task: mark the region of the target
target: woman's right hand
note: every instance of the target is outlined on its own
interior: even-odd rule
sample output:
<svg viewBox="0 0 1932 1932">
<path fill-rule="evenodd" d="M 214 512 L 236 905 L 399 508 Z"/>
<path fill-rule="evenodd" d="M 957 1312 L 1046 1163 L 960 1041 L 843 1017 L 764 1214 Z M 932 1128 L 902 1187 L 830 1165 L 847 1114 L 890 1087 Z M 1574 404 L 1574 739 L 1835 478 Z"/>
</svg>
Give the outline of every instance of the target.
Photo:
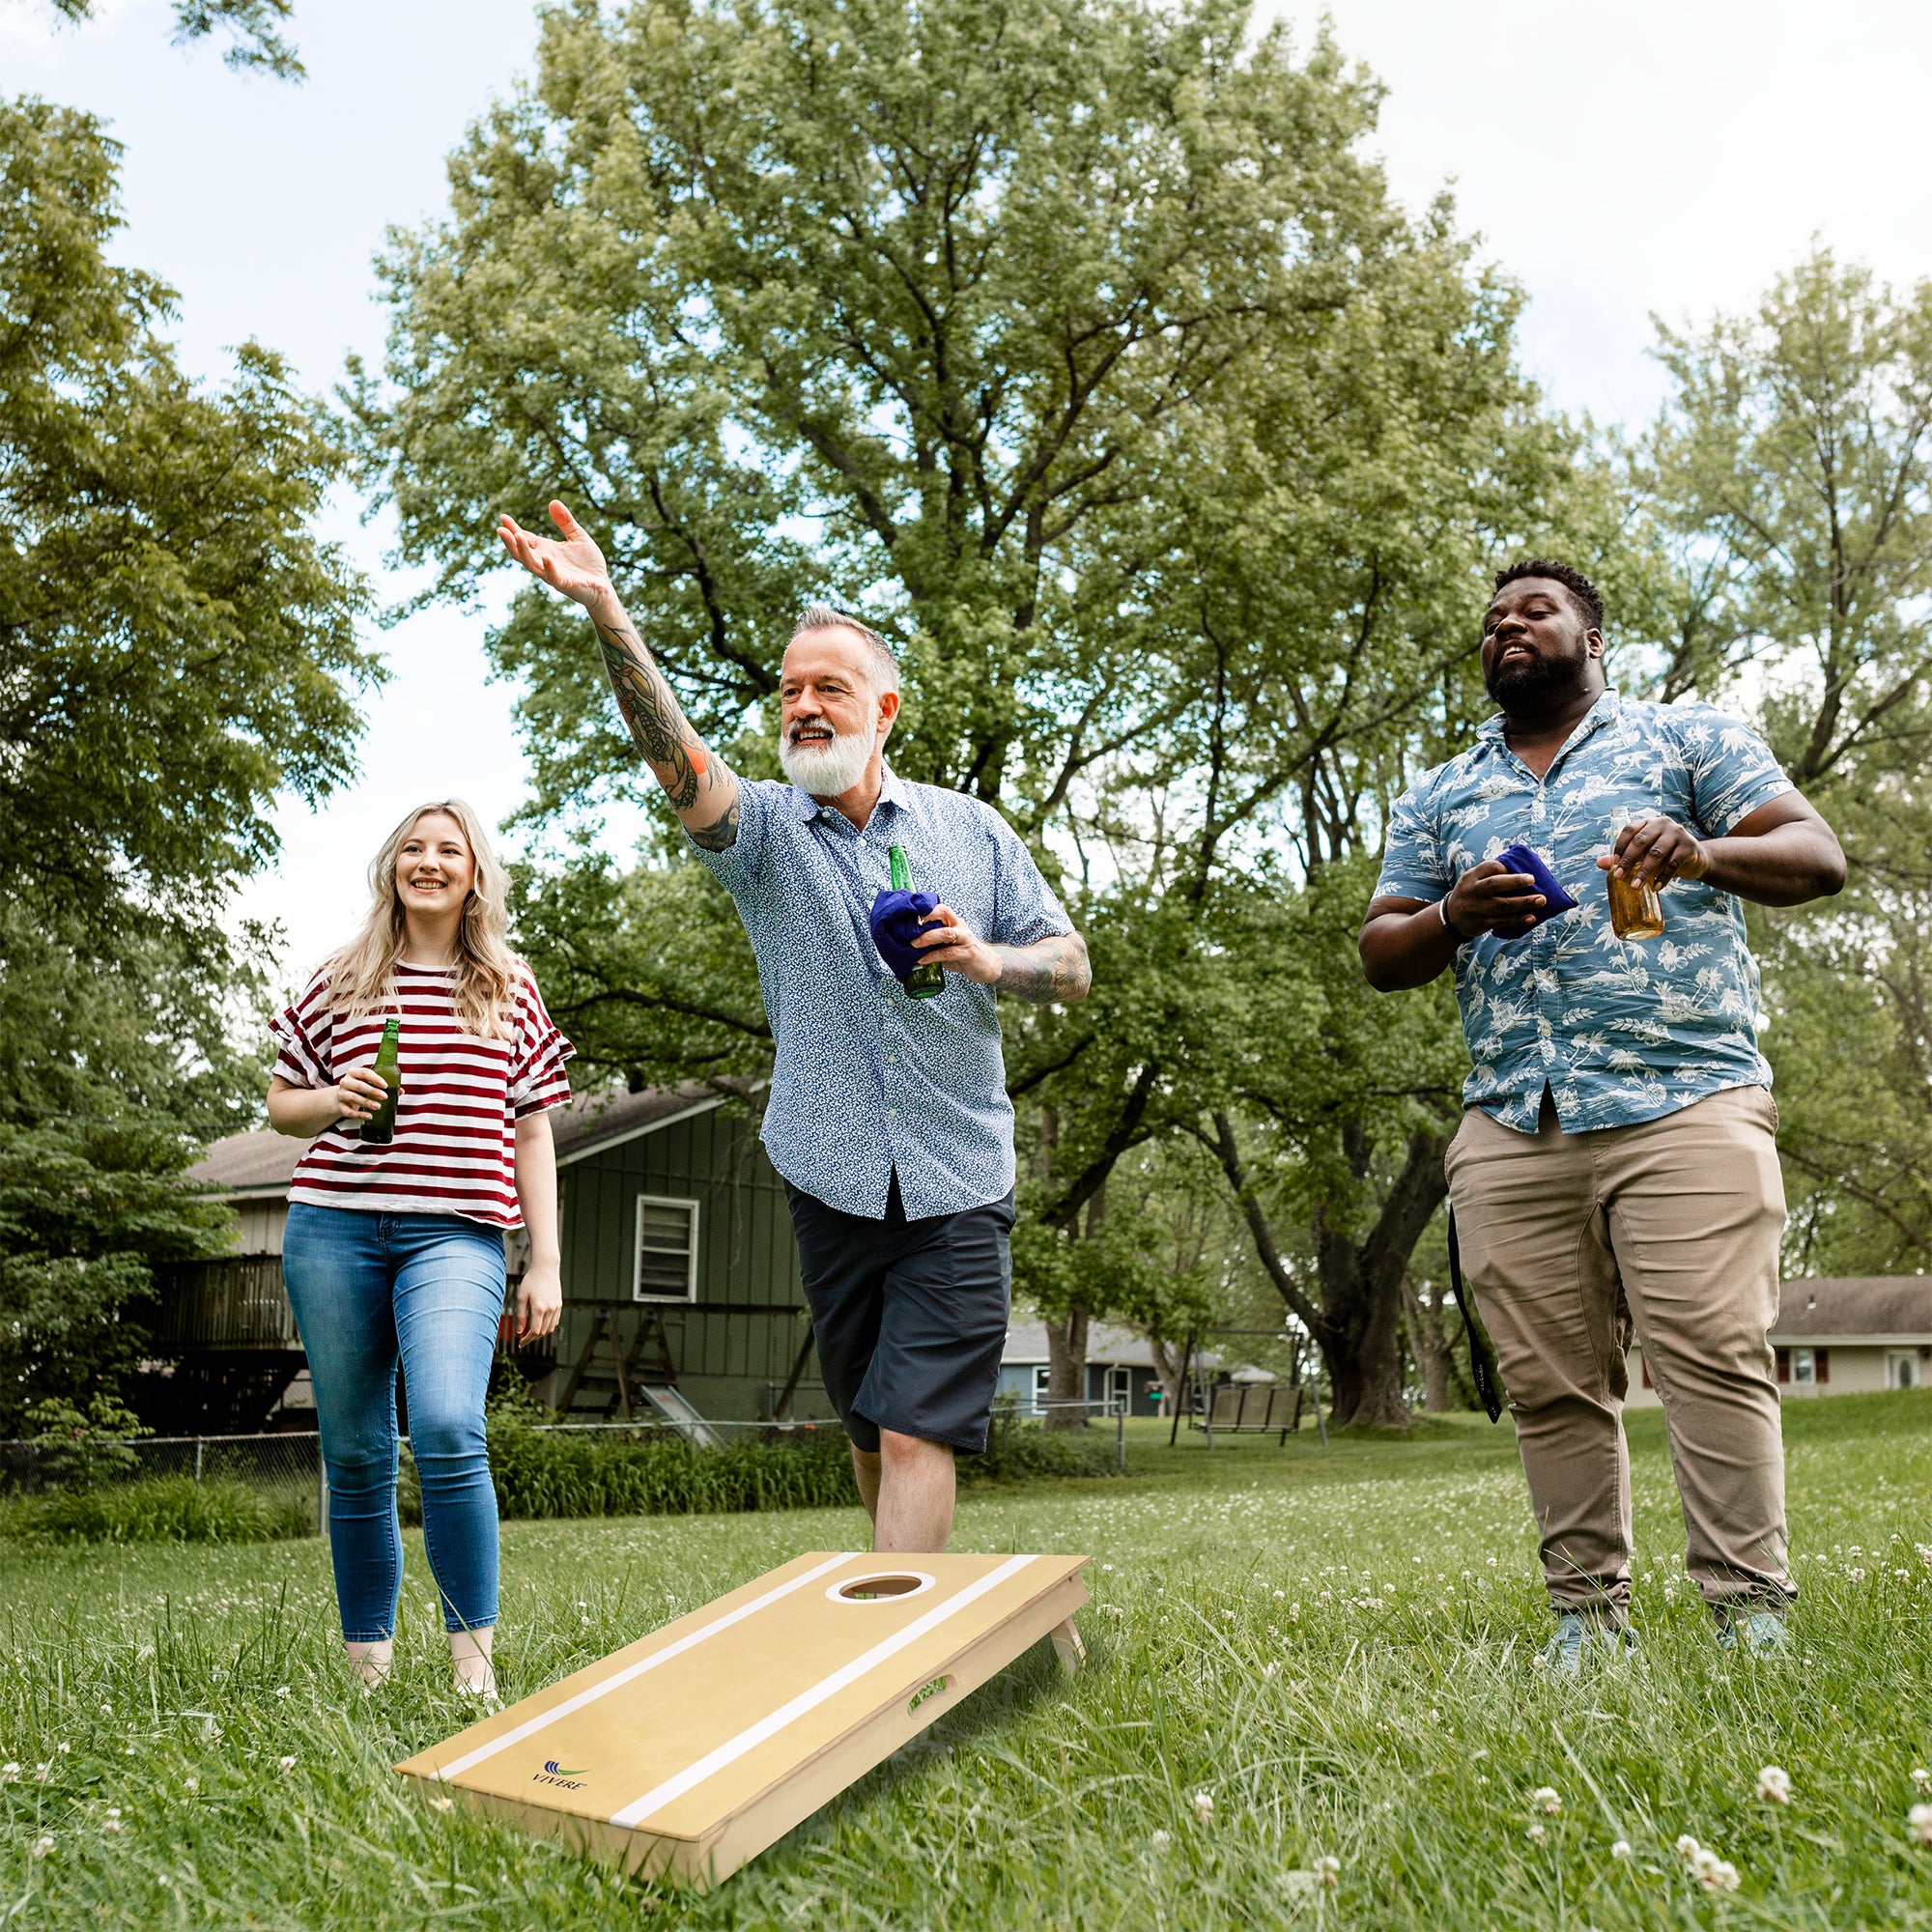
<svg viewBox="0 0 1932 1932">
<path fill-rule="evenodd" d="M 388 1091 L 386 1084 L 370 1066 L 361 1066 L 349 1071 L 333 1090 L 338 1119 L 359 1123 L 373 1117 L 386 1099 Z"/>
</svg>

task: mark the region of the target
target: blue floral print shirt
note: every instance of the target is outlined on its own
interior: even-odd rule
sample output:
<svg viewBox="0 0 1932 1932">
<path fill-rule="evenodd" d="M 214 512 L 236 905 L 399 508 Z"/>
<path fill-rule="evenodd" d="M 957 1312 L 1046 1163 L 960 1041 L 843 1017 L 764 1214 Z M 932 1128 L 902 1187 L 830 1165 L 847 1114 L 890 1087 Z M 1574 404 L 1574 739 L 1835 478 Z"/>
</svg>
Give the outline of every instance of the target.
<svg viewBox="0 0 1932 1932">
<path fill-rule="evenodd" d="M 740 780 L 741 818 L 737 840 L 721 853 L 693 849 L 731 894 L 753 949 L 777 1054 L 761 1136 L 775 1167 L 792 1184 L 845 1213 L 883 1219 L 895 1166 L 908 1219 L 960 1211 L 1000 1200 L 1014 1184 L 1013 1110 L 1007 1093 L 995 990 L 949 972 L 939 996 L 915 1001 L 882 963 L 869 929 L 875 894 L 890 886 L 890 846 L 904 846 L 917 887 L 933 893 L 984 941 L 1021 947 L 1073 926 L 1018 837 L 994 808 L 959 792 L 902 780 L 887 769 L 879 801 L 865 830 L 786 781 Z"/>
<path fill-rule="evenodd" d="M 1485 933 L 1457 951 L 1454 980 L 1472 1066 L 1463 1097 L 1510 1127 L 1533 1133 L 1547 1084 L 1566 1132 L 1627 1125 L 1665 1116 L 1723 1089 L 1771 1083 L 1771 1069 L 1758 1050 L 1759 979 L 1737 898 L 1701 882 L 1678 881 L 1663 891 L 1664 932 L 1649 942 L 1619 942 L 1609 926 L 1606 876 L 1596 865 L 1627 821 L 1662 813 L 1702 837 L 1721 837 L 1761 805 L 1794 788 L 1756 731 L 1706 705 L 1630 701 L 1609 689 L 1577 725 L 1541 781 L 1505 743 L 1500 715 L 1484 724 L 1472 748 L 1429 773 L 1394 807 L 1376 895 L 1438 901 L 1464 872 L 1519 839 L 1534 848 L 1579 904 L 1512 942 Z"/>
</svg>

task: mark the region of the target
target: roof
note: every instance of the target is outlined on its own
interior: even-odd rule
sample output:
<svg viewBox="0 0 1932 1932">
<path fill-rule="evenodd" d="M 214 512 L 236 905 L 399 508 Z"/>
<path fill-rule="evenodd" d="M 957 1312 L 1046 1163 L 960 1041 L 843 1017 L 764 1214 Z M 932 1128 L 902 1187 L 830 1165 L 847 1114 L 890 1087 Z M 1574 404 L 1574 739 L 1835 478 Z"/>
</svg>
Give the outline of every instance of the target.
<svg viewBox="0 0 1932 1932">
<path fill-rule="evenodd" d="M 1782 1284 L 1779 1316 L 1771 1330 L 1772 1343 L 1865 1342 L 1892 1341 L 1932 1345 L 1932 1276 L 1805 1278 Z"/>
<path fill-rule="evenodd" d="M 1142 1333 L 1102 1322 L 1093 1322 L 1089 1326 L 1086 1358 L 1089 1365 L 1154 1368 L 1151 1345 Z M 1001 1357 L 1002 1367 L 1045 1365 L 1050 1360 L 1045 1322 L 1037 1321 L 1022 1321 L 1009 1323 Z M 1191 1359 L 1193 1365 L 1211 1371 L 1228 1366 L 1225 1356 L 1202 1349 Z M 1260 1373 L 1236 1369 L 1237 1376 Z"/>
<path fill-rule="evenodd" d="M 611 1146 L 668 1125 L 675 1120 L 723 1105 L 722 1097 L 710 1090 L 695 1084 L 632 1093 L 617 1089 L 578 1096 L 553 1112 L 553 1122 L 559 1165 L 568 1164 Z M 262 1128 L 239 1132 L 213 1143 L 186 1171 L 188 1180 L 226 1198 L 272 1198 L 286 1193 L 308 1141 Z"/>
</svg>

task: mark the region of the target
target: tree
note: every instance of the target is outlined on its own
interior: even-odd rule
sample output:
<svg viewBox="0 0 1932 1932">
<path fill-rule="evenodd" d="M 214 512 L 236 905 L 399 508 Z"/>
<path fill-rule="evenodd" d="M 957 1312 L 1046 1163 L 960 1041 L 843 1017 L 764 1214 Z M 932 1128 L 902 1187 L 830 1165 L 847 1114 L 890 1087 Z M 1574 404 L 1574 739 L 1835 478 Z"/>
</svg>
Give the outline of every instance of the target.
<svg viewBox="0 0 1932 1932">
<path fill-rule="evenodd" d="M 1851 865 L 1847 893 L 1823 906 L 1751 917 L 1772 1019 L 1764 1043 L 1776 1069 L 1793 1212 L 1787 1259 L 1794 1271 L 1919 1270 L 1932 1264 L 1932 1016 L 1926 1001 L 1926 933 L 1932 922 L 1932 804 L 1924 780 L 1932 709 L 1932 283 L 1897 296 L 1822 249 L 1776 281 L 1752 315 L 1719 319 L 1699 334 L 1661 330 L 1661 354 L 1678 385 L 1644 451 L 1654 512 L 1699 619 L 1658 663 L 1659 685 L 1753 711 L 1786 771 L 1837 827 Z"/>
<path fill-rule="evenodd" d="M 218 1247 L 226 1216 L 184 1195 L 178 1179 L 201 1137 L 244 1123 L 260 1101 L 260 1046 L 235 1037 L 259 991 L 253 936 L 223 928 L 232 888 L 274 854 L 270 807 L 283 790 L 313 800 L 350 771 L 358 720 L 350 687 L 378 673 L 355 637 L 361 580 L 308 528 L 344 460 L 276 357 L 248 344 L 226 389 L 209 393 L 184 378 L 160 333 L 173 295 L 155 277 L 111 264 L 117 150 L 90 117 L 28 99 L 0 103 L 0 1428 L 35 1394 L 70 1398 L 127 1372 L 145 1343 L 137 1315 L 154 1265 Z"/>
<path fill-rule="evenodd" d="M 311 802 L 348 773 L 358 719 L 347 686 L 380 674 L 354 634 L 366 590 L 336 547 L 318 542 L 307 527 L 343 465 L 314 405 L 296 394 L 278 356 L 244 344 L 231 386 L 209 394 L 182 375 L 156 327 L 172 314 L 174 294 L 151 275 L 111 264 L 105 250 L 119 224 L 113 175 L 119 151 L 91 117 L 28 99 L 0 105 L 0 738 L 12 749 L 0 780 L 0 894 L 43 917 L 75 921 L 105 941 L 132 929 L 166 930 L 218 951 L 218 914 L 235 883 L 273 856 L 270 805 L 282 790 Z"/>
<path fill-rule="evenodd" d="M 1445 206 L 1411 221 L 1359 153 L 1378 91 L 1321 37 L 1302 60 L 1231 0 L 944 0 L 790 1 L 765 12 L 651 0 L 614 19 L 589 10 L 547 14 L 533 89 L 482 121 L 453 164 L 449 220 L 397 242 L 384 267 L 394 315 L 383 382 L 357 368 L 347 394 L 371 485 L 393 497 L 408 557 L 439 565 L 440 594 L 464 595 L 496 561 L 494 517 L 562 495 L 597 532 L 627 601 L 696 721 L 749 770 L 771 769 L 768 704 L 791 612 L 813 594 L 853 600 L 901 644 L 908 698 L 893 753 L 898 770 L 999 803 L 1061 880 L 1096 953 L 1095 994 L 1076 1009 L 1008 1016 L 1015 1103 L 1058 1121 L 1053 1165 L 1033 1197 L 1042 1226 L 1071 1238 L 1121 1161 L 1203 1119 L 1204 1095 L 1243 1088 L 1226 1042 L 1250 998 L 1210 934 L 1222 891 L 1285 845 L 1306 869 L 1358 855 L 1411 750 L 1467 710 L 1475 563 L 1574 484 L 1580 464 L 1513 366 L 1514 290 L 1475 265 Z M 715 934 L 724 901 L 691 882 L 673 841 L 626 888 L 583 865 L 529 886 L 532 945 L 558 947 L 617 1064 L 753 1075 L 762 1044 L 745 966 Z M 574 614 L 526 585 L 492 645 L 497 667 L 526 683 L 521 711 L 537 778 L 528 817 L 566 829 L 608 799 L 649 793 Z M 565 930 L 586 909 L 611 943 L 601 958 Z M 1401 1408 L 1401 1378 L 1377 1368 L 1375 1409 Z M 1369 1331 L 1351 1319 L 1323 1330 L 1346 1352 Z"/>
<path fill-rule="evenodd" d="M 294 45 L 282 34 L 281 27 L 294 14 L 293 0 L 172 0 L 176 23 L 175 43 L 182 44 L 210 36 L 217 26 L 226 30 L 231 40 L 222 56 L 225 65 L 238 71 L 261 71 L 282 79 L 298 81 L 306 76 Z M 98 0 L 49 0 L 57 14 L 72 23 L 93 17 Z"/>
</svg>

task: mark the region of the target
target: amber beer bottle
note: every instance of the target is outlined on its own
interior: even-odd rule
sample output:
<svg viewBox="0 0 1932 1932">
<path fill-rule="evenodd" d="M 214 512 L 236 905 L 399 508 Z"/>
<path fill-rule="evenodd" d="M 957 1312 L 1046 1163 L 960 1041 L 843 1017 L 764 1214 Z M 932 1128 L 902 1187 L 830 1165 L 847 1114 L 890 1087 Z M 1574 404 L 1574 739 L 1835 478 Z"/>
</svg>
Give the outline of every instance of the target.
<svg viewBox="0 0 1932 1932">
<path fill-rule="evenodd" d="M 943 992 L 945 983 L 945 969 L 936 963 L 926 963 L 916 967 L 903 983 L 908 996 L 918 999 L 933 998 Z M 895 843 L 890 847 L 889 858 L 892 888 L 896 891 L 909 892 L 916 890 L 908 859 L 903 847 Z"/>
<path fill-rule="evenodd" d="M 386 1022 L 372 1069 L 387 1086 L 387 1096 L 374 1115 L 362 1123 L 358 1135 L 365 1144 L 387 1144 L 393 1142 L 397 1108 L 402 1086 L 399 1067 L 400 1019 L 391 1016 Z"/>
<path fill-rule="evenodd" d="M 1628 880 L 1613 869 L 1607 875 L 1607 891 L 1612 932 L 1621 941 L 1643 941 L 1661 936 L 1664 925 L 1660 895 L 1655 886 Z M 1621 814 L 1618 830 L 1641 822 L 1641 815 Z"/>
</svg>

